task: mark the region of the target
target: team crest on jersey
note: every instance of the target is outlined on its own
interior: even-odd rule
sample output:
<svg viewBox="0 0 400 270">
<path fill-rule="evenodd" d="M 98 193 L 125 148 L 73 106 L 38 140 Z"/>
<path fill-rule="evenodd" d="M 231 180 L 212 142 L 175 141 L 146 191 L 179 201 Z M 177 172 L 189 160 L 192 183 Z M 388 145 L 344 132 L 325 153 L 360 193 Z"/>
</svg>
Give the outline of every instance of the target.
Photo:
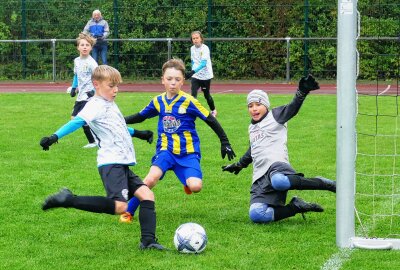
<svg viewBox="0 0 400 270">
<path fill-rule="evenodd" d="M 186 112 L 186 108 L 185 108 L 181 106 L 180 108 L 179 106 L 178 113 L 181 114 L 185 114 Z"/>
<path fill-rule="evenodd" d="M 165 132 L 170 133 L 174 133 L 179 128 L 181 124 L 180 120 L 177 119 L 173 116 L 164 116 L 162 120 L 163 124 L 163 128 Z"/>
</svg>

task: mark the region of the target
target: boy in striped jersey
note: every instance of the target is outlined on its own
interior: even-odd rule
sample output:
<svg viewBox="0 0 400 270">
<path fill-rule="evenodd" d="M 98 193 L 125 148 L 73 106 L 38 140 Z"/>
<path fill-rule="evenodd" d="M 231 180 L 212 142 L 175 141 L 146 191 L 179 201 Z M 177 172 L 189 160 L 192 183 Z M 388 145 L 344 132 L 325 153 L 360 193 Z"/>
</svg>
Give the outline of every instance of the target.
<svg viewBox="0 0 400 270">
<path fill-rule="evenodd" d="M 157 96 L 140 112 L 125 118 L 127 124 L 140 123 L 146 119 L 158 116 L 158 139 L 156 147 L 156 153 L 152 159 L 152 165 L 149 172 L 143 181 L 149 188 L 153 188 L 168 170 L 172 170 L 176 175 L 183 185 L 184 189 L 187 194 L 196 193 L 202 189 L 202 171 L 200 165 L 201 154 L 200 151 L 200 140 L 196 130 L 195 123 L 196 118 L 199 118 L 207 123 L 219 137 L 221 144 L 221 152 L 222 158 L 228 157 L 229 161 L 234 158 L 235 154 L 223 129 L 214 116 L 206 109 L 202 106 L 198 100 L 181 90 L 184 82 L 185 68 L 184 63 L 179 59 L 172 59 L 163 64 L 162 70 L 162 83 L 167 91 Z M 121 222 L 131 222 L 133 215 L 139 204 L 137 198 L 132 198 L 128 206 L 128 211 L 119 218 Z"/>
</svg>

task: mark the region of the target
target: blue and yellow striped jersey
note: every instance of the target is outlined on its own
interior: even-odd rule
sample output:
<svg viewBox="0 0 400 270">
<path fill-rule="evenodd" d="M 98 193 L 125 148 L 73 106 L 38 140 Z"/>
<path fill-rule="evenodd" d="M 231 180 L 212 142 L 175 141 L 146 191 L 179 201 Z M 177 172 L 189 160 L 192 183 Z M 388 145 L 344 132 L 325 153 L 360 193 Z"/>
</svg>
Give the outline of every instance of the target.
<svg viewBox="0 0 400 270">
<path fill-rule="evenodd" d="M 159 116 L 158 127 L 158 138 L 156 148 L 157 153 L 167 150 L 176 155 L 185 155 L 193 153 L 196 153 L 200 155 L 200 141 L 196 130 L 195 121 L 197 117 L 204 120 L 208 117 L 209 111 L 204 108 L 197 99 L 182 91 L 181 91 L 173 98 L 168 100 L 165 93 L 156 96 L 139 114 L 147 118 Z"/>
</svg>

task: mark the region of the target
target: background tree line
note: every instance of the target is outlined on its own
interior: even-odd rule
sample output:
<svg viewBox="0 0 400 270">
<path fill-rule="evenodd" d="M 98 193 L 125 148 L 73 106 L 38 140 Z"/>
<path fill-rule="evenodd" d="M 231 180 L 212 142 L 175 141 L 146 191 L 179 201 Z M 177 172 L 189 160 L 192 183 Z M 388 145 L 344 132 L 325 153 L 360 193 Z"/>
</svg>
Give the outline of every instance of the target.
<svg viewBox="0 0 400 270">
<path fill-rule="evenodd" d="M 182 38 L 181 42 L 172 42 L 172 55 L 182 58 L 190 66 L 189 49 L 191 45 L 189 35 L 194 30 L 201 30 L 206 38 L 296 38 L 290 42 L 290 78 L 298 77 L 309 70 L 321 78 L 334 79 L 336 75 L 336 45 L 337 21 L 337 0 L 306 0 L 302 1 L 286 0 L 269 1 L 259 0 L 242 1 L 238 0 L 116 0 L 112 1 L 98 0 L 79 1 L 75 0 L 47 1 L 43 0 L 0 0 L 0 40 L 18 40 L 57 39 L 56 54 L 57 79 L 71 79 L 73 59 L 78 55 L 73 41 L 89 19 L 94 9 L 100 9 L 110 26 L 112 39 L 147 38 Z M 360 79 L 370 79 L 377 77 L 388 79 L 397 77 L 399 68 L 399 44 L 395 38 L 399 32 L 400 4 L 388 0 L 372 1 L 374 0 L 358 1 L 358 9 L 361 15 L 361 28 L 360 37 L 393 37 L 376 41 L 361 38 L 358 43 L 361 58 L 360 69 Z M 283 40 L 237 40 L 233 41 L 207 41 L 211 49 L 213 63 L 217 79 L 250 79 L 281 80 L 285 78 L 286 70 L 287 43 Z M 50 42 L 19 43 L 0 42 L 0 79 L 48 79 L 52 71 L 52 50 Z M 117 67 L 125 78 L 144 79 L 159 77 L 161 65 L 167 58 L 167 45 L 162 42 L 149 42 L 109 41 L 109 63 Z M 312 38 L 325 38 L 318 41 Z"/>
</svg>

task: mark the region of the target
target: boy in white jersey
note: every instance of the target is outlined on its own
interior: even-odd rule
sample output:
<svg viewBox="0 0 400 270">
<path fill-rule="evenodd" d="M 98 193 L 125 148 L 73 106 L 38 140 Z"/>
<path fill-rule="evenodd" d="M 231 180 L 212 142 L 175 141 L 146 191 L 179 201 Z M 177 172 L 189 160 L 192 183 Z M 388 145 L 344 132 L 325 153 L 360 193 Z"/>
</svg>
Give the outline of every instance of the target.
<svg viewBox="0 0 400 270">
<path fill-rule="evenodd" d="M 319 85 L 311 75 L 302 78 L 299 83 L 298 89 L 291 103 L 270 110 L 270 105 L 268 96 L 263 90 L 254 90 L 249 93 L 247 98 L 248 110 L 252 119 L 249 127 L 250 147 L 243 157 L 236 163 L 221 167 L 223 170 L 236 174 L 240 172 L 242 168 L 246 168 L 251 163 L 253 163 L 253 176 L 251 190 L 251 196 L 249 214 L 251 220 L 256 223 L 267 223 L 284 219 L 293 216 L 298 213 L 304 214 L 306 212 L 322 212 L 323 208 L 317 204 L 306 202 L 299 198 L 293 196 L 289 204 L 285 205 L 288 190 L 327 190 L 332 192 L 336 192 L 336 182 L 322 177 L 309 178 L 305 178 L 303 174 L 296 172 L 291 166 L 289 162 L 287 143 L 287 122 L 297 114 L 302 104 L 309 92 L 314 90 L 319 89 Z"/>
<path fill-rule="evenodd" d="M 71 97 L 77 96 L 71 116 L 71 120 L 81 111 L 89 99 L 94 95 L 95 91 L 92 81 L 91 77 L 94 70 L 98 65 L 96 61 L 90 56 L 90 52 L 91 52 L 96 40 L 89 35 L 84 33 L 80 33 L 77 39 L 77 48 L 81 56 L 74 58 L 74 75 L 71 92 L 70 93 Z M 84 125 L 83 129 L 89 143 L 83 147 L 85 148 L 92 148 L 97 146 L 94 138 L 92 134 L 88 125 Z"/>
<path fill-rule="evenodd" d="M 144 249 L 151 249 L 164 250 L 165 248 L 157 242 L 155 235 L 156 225 L 156 217 L 153 192 L 142 182 L 140 178 L 131 171 L 128 167 L 136 164 L 136 159 L 131 137 L 137 137 L 152 142 L 153 133 L 149 131 L 139 131 L 127 127 L 125 120 L 114 100 L 118 92 L 118 85 L 122 81 L 120 73 L 114 68 L 106 65 L 101 65 L 96 68 L 92 76 L 93 83 L 96 89 L 95 95 L 78 114 L 77 116 L 50 136 L 41 139 L 40 144 L 45 152 L 55 142 L 86 124 L 88 124 L 98 140 L 98 154 L 97 158 L 98 170 L 108 197 L 96 196 L 77 196 L 66 188 L 55 194 L 47 197 L 42 206 L 43 210 L 60 207 L 69 208 L 74 208 L 90 212 L 112 214 L 123 214 L 127 208 L 127 201 L 134 196 L 140 199 L 140 213 L 139 220 L 141 228 L 141 242 L 139 248 Z"/>
<path fill-rule="evenodd" d="M 215 117 L 217 116 L 217 112 L 212 96 L 211 98 L 210 89 L 211 79 L 214 77 L 213 72 L 210 54 L 210 51 L 207 45 L 204 44 L 204 39 L 202 33 L 199 31 L 195 31 L 191 33 L 191 38 L 193 45 L 190 50 L 191 54 L 191 61 L 192 69 L 189 73 L 185 74 L 185 79 L 191 78 L 191 95 L 197 99 L 198 90 L 200 87 L 204 94 L 204 96 L 211 111 L 211 114 Z"/>
</svg>

